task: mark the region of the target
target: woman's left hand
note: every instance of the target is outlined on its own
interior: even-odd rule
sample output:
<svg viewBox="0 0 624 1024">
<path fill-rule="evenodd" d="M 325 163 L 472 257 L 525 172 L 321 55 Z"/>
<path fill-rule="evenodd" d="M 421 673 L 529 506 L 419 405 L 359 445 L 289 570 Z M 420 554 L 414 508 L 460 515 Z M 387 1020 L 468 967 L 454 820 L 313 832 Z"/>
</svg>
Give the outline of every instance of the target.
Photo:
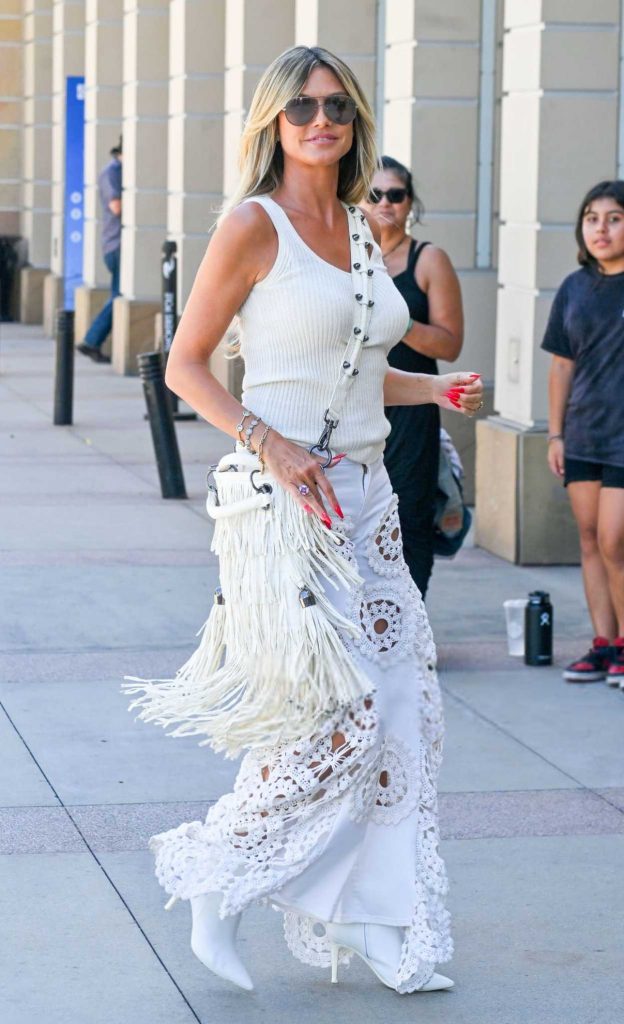
<svg viewBox="0 0 624 1024">
<path fill-rule="evenodd" d="M 455 410 L 471 417 L 483 407 L 483 385 L 479 374 L 457 372 L 438 376 L 432 377 L 432 401 L 442 408 Z"/>
</svg>

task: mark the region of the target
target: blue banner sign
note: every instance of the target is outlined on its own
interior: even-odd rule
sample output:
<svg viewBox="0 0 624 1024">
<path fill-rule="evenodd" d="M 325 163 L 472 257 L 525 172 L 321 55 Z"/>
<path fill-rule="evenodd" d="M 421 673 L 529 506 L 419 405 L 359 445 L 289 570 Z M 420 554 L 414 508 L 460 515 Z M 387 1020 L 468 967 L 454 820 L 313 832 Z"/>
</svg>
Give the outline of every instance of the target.
<svg viewBox="0 0 624 1024">
<path fill-rule="evenodd" d="M 64 247 L 64 309 L 74 311 L 74 290 L 82 281 L 84 230 L 84 76 L 68 76 L 66 83 L 65 183 L 63 227 Z"/>
</svg>

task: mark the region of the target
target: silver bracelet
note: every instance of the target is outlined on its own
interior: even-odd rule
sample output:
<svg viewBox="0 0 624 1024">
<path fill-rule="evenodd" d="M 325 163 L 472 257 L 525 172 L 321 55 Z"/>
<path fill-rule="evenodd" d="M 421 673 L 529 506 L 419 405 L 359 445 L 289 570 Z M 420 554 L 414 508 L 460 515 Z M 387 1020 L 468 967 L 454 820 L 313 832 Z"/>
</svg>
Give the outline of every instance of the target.
<svg viewBox="0 0 624 1024">
<path fill-rule="evenodd" d="M 554 433 L 556 434 L 549 434 L 547 439 L 549 444 L 551 441 L 558 440 L 563 440 L 563 434 L 559 433 Z"/>
<path fill-rule="evenodd" d="M 249 426 L 245 429 L 244 434 L 245 436 L 243 442 L 245 449 L 249 452 L 255 454 L 251 444 L 251 437 L 255 428 L 261 421 L 261 419 L 254 416 L 251 421 Z"/>
<path fill-rule="evenodd" d="M 243 414 L 240 421 L 235 428 L 242 444 L 242 439 L 240 436 L 243 429 L 244 423 L 248 417 L 252 416 L 251 412 L 243 408 Z"/>
</svg>

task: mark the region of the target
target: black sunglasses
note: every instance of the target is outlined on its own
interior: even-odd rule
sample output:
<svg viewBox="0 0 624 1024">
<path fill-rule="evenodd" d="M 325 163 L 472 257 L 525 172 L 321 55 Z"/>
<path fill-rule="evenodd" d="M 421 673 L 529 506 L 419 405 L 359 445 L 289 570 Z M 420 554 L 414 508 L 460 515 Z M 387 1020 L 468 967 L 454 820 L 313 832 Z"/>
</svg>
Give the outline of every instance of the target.
<svg viewBox="0 0 624 1024">
<path fill-rule="evenodd" d="M 283 109 L 288 121 L 295 126 L 303 126 L 310 123 L 316 115 L 319 105 L 321 105 L 327 118 L 332 122 L 339 125 L 347 125 L 355 119 L 357 108 L 355 101 L 347 95 L 335 94 L 327 97 L 319 98 L 308 96 L 299 96 L 289 100 Z"/>
<path fill-rule="evenodd" d="M 369 196 L 370 203 L 375 204 L 379 203 L 385 195 L 389 203 L 398 204 L 403 202 L 408 194 L 408 189 L 400 187 L 394 187 L 387 190 L 376 189 L 372 189 Z"/>
</svg>

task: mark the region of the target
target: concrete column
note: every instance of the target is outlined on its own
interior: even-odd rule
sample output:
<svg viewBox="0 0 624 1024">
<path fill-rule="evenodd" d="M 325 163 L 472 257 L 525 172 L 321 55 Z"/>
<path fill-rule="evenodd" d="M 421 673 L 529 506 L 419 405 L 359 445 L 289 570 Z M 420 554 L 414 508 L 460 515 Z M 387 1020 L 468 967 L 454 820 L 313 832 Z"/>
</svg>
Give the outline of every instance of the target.
<svg viewBox="0 0 624 1024">
<path fill-rule="evenodd" d="M 66 95 L 66 77 L 84 74 L 84 24 L 85 6 L 83 0 L 53 0 L 53 27 L 52 48 L 53 54 L 52 91 L 52 199 L 50 273 L 44 281 L 44 326 L 48 334 L 53 334 L 56 311 L 62 298 L 63 256 L 63 220 L 65 165 Z"/>
<path fill-rule="evenodd" d="M 23 46 L 21 12 L 21 3 L 16 0 L 5 1 L 0 16 L 0 100 L 2 112 L 0 118 L 0 235 L 17 237 L 20 233 L 21 183 L 23 120 Z M 17 314 L 17 282 L 8 304 L 12 317 Z"/>
<path fill-rule="evenodd" d="M 24 35 L 24 137 L 22 171 L 22 198 L 21 233 L 26 240 L 28 265 L 20 271 L 20 320 L 25 323 L 41 323 L 43 319 L 43 285 L 50 266 L 51 236 L 52 70 L 52 0 L 24 0 L 23 11 Z"/>
<path fill-rule="evenodd" d="M 446 250 L 460 276 L 466 319 L 465 342 L 459 365 L 480 370 L 486 384 L 486 413 L 491 407 L 493 394 L 496 279 L 493 240 L 495 180 L 494 169 L 497 117 L 496 93 L 500 61 L 498 39 L 502 32 L 502 0 L 452 0 L 442 5 L 436 0 L 386 0 L 382 40 L 384 92 L 382 151 L 409 166 L 426 209 L 423 225 L 414 225 L 414 236 L 432 241 Z M 466 471 L 466 497 L 473 501 L 475 444 L 474 422 L 451 416 L 443 418 L 461 454 Z M 441 373 L 450 371 L 452 367 L 441 364 Z"/>
<path fill-rule="evenodd" d="M 368 97 L 374 101 L 376 92 L 377 24 L 377 3 L 373 0 L 361 0 L 357 6 L 357 16 L 354 16 L 354 6 L 351 0 L 296 0 L 295 43 L 299 45 L 322 46 L 341 57 L 354 71 Z"/>
<path fill-rule="evenodd" d="M 239 142 L 245 116 L 261 74 L 277 55 L 295 43 L 296 0 L 225 0 L 225 93 L 223 186 L 224 196 L 230 196 L 234 190 L 238 179 L 238 160 Z M 218 349 L 211 358 L 211 369 L 224 386 L 235 394 L 240 394 L 243 368 L 241 359 L 230 360 Z"/>
<path fill-rule="evenodd" d="M 183 305 L 188 297 L 197 269 L 205 251 L 208 237 L 222 203 L 223 189 L 225 0 L 214 0 L 209 5 L 203 0 L 171 0 L 171 22 L 176 28 L 171 35 L 169 97 L 168 237 L 177 242 L 179 302 Z"/>
<path fill-rule="evenodd" d="M 549 359 L 539 348 L 554 291 L 576 264 L 573 225 L 580 200 L 588 188 L 598 180 L 615 176 L 617 164 L 617 127 L 619 96 L 619 3 L 615 0 L 597 0 L 591 6 L 579 0 L 537 0 L 506 0 L 505 19 L 501 162 L 499 296 L 498 300 L 495 407 L 500 415 L 481 424 L 478 439 L 477 497 L 477 536 L 479 544 L 513 561 L 541 563 L 577 561 L 577 537 L 563 489 L 546 467 L 547 376 Z"/>
<path fill-rule="evenodd" d="M 110 293 L 110 277 L 103 261 L 101 249 L 101 232 L 102 214 L 97 182 L 99 173 L 110 158 L 110 149 L 117 142 L 122 129 L 123 0 L 85 0 L 85 197 L 83 285 L 76 289 L 75 332 L 76 341 L 80 342 L 94 317 L 106 302 Z M 110 340 L 103 351 L 109 352 Z"/>
<path fill-rule="evenodd" d="M 154 317 L 159 307 L 160 281 L 160 249 L 167 232 L 167 176 L 169 53 L 169 0 L 124 0 L 123 95 L 123 135 L 124 141 L 121 282 L 122 296 L 115 301 L 113 328 L 113 369 L 122 374 L 137 374 L 136 356 L 139 352 L 154 349 Z M 172 23 L 173 34 L 177 27 Z"/>
</svg>

